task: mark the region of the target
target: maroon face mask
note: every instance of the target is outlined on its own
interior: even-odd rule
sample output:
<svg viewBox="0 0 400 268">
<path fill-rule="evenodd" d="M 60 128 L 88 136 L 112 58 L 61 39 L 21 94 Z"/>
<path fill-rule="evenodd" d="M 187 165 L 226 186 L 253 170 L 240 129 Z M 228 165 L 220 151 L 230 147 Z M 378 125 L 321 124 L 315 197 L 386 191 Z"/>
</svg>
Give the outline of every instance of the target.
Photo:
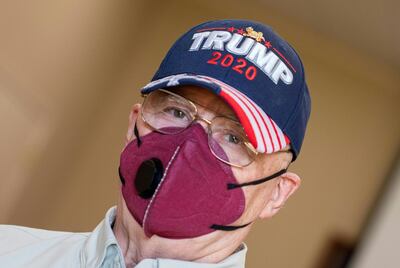
<svg viewBox="0 0 400 268">
<path fill-rule="evenodd" d="M 178 134 L 168 135 L 153 132 L 130 142 L 121 153 L 119 173 L 122 184 L 122 193 L 130 213 L 143 228 L 147 236 L 156 235 L 169 238 L 190 238 L 206 234 L 216 230 L 232 230 L 246 226 L 228 226 L 241 216 L 245 208 L 245 200 L 244 193 L 241 187 L 266 181 L 283 173 L 279 172 L 270 177 L 255 181 L 254 183 L 238 184 L 232 172 L 231 167 L 214 157 L 208 146 L 208 137 L 202 126 L 197 123 Z M 138 137 L 137 130 L 135 125 L 136 136 Z"/>
</svg>

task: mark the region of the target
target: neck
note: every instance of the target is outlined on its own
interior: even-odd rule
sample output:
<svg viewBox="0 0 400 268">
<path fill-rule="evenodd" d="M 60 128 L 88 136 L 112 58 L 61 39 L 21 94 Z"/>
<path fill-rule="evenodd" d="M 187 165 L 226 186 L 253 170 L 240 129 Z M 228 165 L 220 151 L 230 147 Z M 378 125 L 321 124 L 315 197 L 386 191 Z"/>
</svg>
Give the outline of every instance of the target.
<svg viewBox="0 0 400 268">
<path fill-rule="evenodd" d="M 134 219 L 130 214 L 125 204 L 124 200 L 118 204 L 117 215 L 113 229 L 115 235 L 124 257 L 126 267 L 135 267 L 141 260 L 149 258 L 162 258 L 209 263 L 217 263 L 223 260 L 233 253 L 241 244 L 250 229 L 248 227 L 232 232 L 216 231 L 209 234 L 194 238 L 184 239 L 170 239 L 157 236 L 147 237 L 144 233 L 142 228 Z"/>
</svg>

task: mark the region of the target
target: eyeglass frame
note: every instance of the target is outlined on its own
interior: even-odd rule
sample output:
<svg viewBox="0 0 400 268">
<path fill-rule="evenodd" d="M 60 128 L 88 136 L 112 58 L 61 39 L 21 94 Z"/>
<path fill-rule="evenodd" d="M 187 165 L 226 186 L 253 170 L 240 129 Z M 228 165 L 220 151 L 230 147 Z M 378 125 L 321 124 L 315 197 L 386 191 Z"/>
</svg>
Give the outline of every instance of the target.
<svg viewBox="0 0 400 268">
<path fill-rule="evenodd" d="M 197 105 L 202 106 L 180 95 L 162 88 L 157 90 L 185 100 L 193 107 L 195 112 L 193 116 L 190 112 L 192 118 L 191 122 L 186 127 L 179 131 L 173 134 L 177 134 L 183 131 L 193 124 L 193 122 L 199 120 L 205 122 L 207 126 L 208 146 L 210 147 L 210 144 L 209 140 L 210 138 L 212 121 L 218 117 L 223 117 L 233 121 L 237 121 L 222 115 L 218 116 L 217 114 L 213 119 L 209 120 L 199 115 Z M 210 150 L 215 157 L 226 164 L 239 168 L 243 168 L 253 163 L 256 157 L 259 153 L 250 142 L 251 141 L 243 141 L 243 143 L 250 151 L 253 155 L 250 162 L 245 165 L 240 165 L 229 162 L 217 156 L 215 152 L 210 148 Z M 148 122 L 144 116 L 142 111 L 141 116 L 142 120 L 150 127 L 154 130 L 160 133 L 164 134 L 171 135 L 171 133 L 166 133 L 157 128 L 153 126 Z M 143 99 L 142 105 L 144 106 L 147 96 L 156 91 L 149 92 L 151 93 L 142 94 Z M 244 133 L 248 140 L 246 133 L 244 132 Z"/>
</svg>

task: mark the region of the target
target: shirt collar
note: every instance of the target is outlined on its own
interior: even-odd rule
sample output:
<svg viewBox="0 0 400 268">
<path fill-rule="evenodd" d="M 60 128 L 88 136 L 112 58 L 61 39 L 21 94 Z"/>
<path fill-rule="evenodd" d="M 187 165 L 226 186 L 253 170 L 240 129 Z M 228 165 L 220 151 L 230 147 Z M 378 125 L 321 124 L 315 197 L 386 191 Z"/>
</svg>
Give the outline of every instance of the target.
<svg viewBox="0 0 400 268">
<path fill-rule="evenodd" d="M 112 250 L 118 256 L 121 266 L 125 268 L 124 260 L 111 226 L 116 218 L 116 207 L 114 206 L 108 210 L 104 218 L 89 236 L 85 242 L 81 254 L 81 262 L 83 267 L 100 267 L 108 253 Z M 154 267 L 162 268 L 179 267 L 204 268 L 245 268 L 245 259 L 247 251 L 247 247 L 243 242 L 238 251 L 229 256 L 221 262 L 215 264 L 190 262 L 178 260 L 158 258 L 159 259 L 146 259 L 141 261 L 138 265 L 139 268 L 142 264 L 145 268 L 147 262 L 158 265 Z"/>
<path fill-rule="evenodd" d="M 89 236 L 85 242 L 82 250 L 81 259 L 82 264 L 84 264 L 84 267 L 100 267 L 104 260 L 110 247 L 119 249 L 115 251 L 119 256 L 120 262 L 124 263 L 124 260 L 119 247 L 111 226 L 112 226 L 116 216 L 116 207 L 114 206 L 108 210 L 104 218 Z M 121 265 L 124 267 L 126 265 Z"/>
</svg>

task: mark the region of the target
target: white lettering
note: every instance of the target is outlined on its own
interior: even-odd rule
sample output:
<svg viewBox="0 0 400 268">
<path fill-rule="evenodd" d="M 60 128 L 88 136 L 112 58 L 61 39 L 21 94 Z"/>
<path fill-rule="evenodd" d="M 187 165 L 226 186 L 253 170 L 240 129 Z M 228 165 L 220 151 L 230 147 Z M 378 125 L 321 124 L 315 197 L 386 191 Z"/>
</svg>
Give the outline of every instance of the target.
<svg viewBox="0 0 400 268">
<path fill-rule="evenodd" d="M 290 85 L 293 81 L 293 75 L 292 73 L 286 65 L 281 61 L 280 61 L 276 68 L 274 70 L 271 77 L 270 75 L 270 77 L 275 84 L 277 84 L 280 78 L 285 84 Z"/>
<path fill-rule="evenodd" d="M 252 62 L 263 71 L 266 75 L 270 77 L 271 76 L 271 72 L 272 70 L 279 60 L 278 56 L 271 51 L 267 52 L 267 48 L 261 44 L 259 43 L 255 43 L 250 52 L 245 58 Z"/>
<path fill-rule="evenodd" d="M 239 55 L 245 55 L 249 52 L 255 41 L 254 40 L 254 39 L 249 38 L 245 38 L 245 40 L 240 47 L 241 48 L 238 48 L 238 44 L 240 43 L 243 38 L 243 36 L 235 33 L 232 37 L 230 41 L 228 42 L 226 46 L 226 50 L 234 54 Z"/>
<path fill-rule="evenodd" d="M 203 46 L 202 49 L 211 49 L 211 47 L 216 50 L 220 50 L 223 51 L 224 49 L 224 43 L 228 41 L 232 36 L 232 34 L 228 32 L 224 31 L 213 31 L 208 37 Z"/>
<path fill-rule="evenodd" d="M 191 46 L 189 50 L 192 51 L 198 51 L 204 39 L 205 38 L 209 36 L 210 32 L 200 32 L 202 33 L 197 33 L 193 35 L 192 40 L 194 40 L 194 41 Z"/>
<path fill-rule="evenodd" d="M 253 38 L 245 37 L 237 33 L 233 34 L 227 31 L 210 31 L 205 32 L 195 33 L 192 38 L 193 42 L 188 51 L 198 51 L 199 49 L 206 50 L 212 49 L 217 50 L 224 51 L 224 47 L 229 52 L 235 55 L 247 55 L 244 57 L 256 66 L 272 80 L 276 85 L 281 79 L 283 83 L 290 85 L 293 81 L 293 74 L 286 64 L 271 50 L 268 51 L 267 47 L 260 42 L 256 42 Z M 176 77 L 167 84 L 179 84 L 179 80 L 182 77 Z"/>
</svg>

